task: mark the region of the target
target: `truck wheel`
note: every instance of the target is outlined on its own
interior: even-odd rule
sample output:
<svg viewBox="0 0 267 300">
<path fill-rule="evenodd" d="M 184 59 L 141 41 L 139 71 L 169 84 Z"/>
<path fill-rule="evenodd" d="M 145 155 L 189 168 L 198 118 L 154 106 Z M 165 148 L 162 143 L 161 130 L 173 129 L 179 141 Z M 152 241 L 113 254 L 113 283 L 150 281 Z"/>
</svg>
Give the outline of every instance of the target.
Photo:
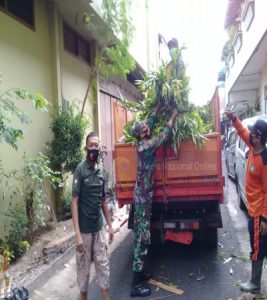
<svg viewBox="0 0 267 300">
<path fill-rule="evenodd" d="M 237 187 L 238 201 L 239 208 L 242 210 L 245 210 L 246 208 L 243 200 L 241 195 L 241 191 L 239 183 L 237 183 Z"/>
<path fill-rule="evenodd" d="M 218 239 L 218 235 L 217 228 L 212 228 L 214 229 L 208 229 L 206 233 L 207 234 L 206 239 L 207 245 L 209 249 L 216 249 L 217 247 Z"/>
</svg>

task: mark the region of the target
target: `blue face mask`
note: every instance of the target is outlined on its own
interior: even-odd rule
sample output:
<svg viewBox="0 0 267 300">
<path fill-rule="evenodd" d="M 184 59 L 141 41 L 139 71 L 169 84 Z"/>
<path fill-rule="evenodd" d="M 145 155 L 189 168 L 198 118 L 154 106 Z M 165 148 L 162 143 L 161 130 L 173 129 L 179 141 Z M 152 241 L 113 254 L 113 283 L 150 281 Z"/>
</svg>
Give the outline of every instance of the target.
<svg viewBox="0 0 267 300">
<path fill-rule="evenodd" d="M 173 61 L 178 61 L 179 53 L 179 49 L 177 48 L 171 48 L 169 51 L 169 53 Z"/>
</svg>

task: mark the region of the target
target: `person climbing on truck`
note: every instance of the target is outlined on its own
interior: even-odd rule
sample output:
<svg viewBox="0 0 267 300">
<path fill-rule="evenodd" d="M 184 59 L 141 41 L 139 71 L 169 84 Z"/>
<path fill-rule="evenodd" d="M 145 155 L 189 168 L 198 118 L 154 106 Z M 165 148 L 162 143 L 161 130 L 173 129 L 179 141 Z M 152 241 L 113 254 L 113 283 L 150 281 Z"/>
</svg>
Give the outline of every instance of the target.
<svg viewBox="0 0 267 300">
<path fill-rule="evenodd" d="M 151 289 L 144 284 L 144 281 L 150 279 L 151 274 L 144 272 L 144 259 L 148 251 L 148 246 L 150 243 L 150 220 L 152 204 L 154 177 L 156 162 L 155 152 L 169 137 L 174 121 L 178 114 L 177 110 L 175 108 L 166 126 L 162 132 L 151 138 L 151 133 L 156 120 L 156 116 L 159 110 L 159 104 L 152 115 L 147 119 L 141 122 L 137 122 L 133 125 L 132 132 L 137 140 L 136 148 L 137 152 L 137 174 L 134 195 L 134 234 L 135 236 L 133 254 L 133 279 L 131 289 L 131 297 L 143 297 L 151 295 Z"/>
</svg>

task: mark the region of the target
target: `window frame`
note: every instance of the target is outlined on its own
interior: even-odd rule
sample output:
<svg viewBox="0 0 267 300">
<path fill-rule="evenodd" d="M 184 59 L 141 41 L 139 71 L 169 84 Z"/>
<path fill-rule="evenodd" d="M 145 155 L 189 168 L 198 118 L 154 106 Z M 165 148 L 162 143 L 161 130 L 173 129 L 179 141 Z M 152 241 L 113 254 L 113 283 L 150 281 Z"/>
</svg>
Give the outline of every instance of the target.
<svg viewBox="0 0 267 300">
<path fill-rule="evenodd" d="M 237 136 L 237 132 L 235 131 L 233 131 L 230 136 L 229 141 L 229 146 L 235 145 L 236 144 Z"/>
<path fill-rule="evenodd" d="M 92 45 L 90 41 L 85 38 L 71 27 L 70 25 L 65 22 L 63 22 L 62 30 L 62 34 L 64 50 L 68 53 L 72 55 L 78 59 L 82 61 L 88 65 L 92 65 L 92 55 L 91 57 L 92 49 Z M 77 51 L 75 52 L 71 50 L 66 47 L 65 38 L 65 28 L 71 32 L 74 35 L 75 39 L 76 47 Z M 79 41 L 83 44 L 87 46 L 88 55 L 88 59 L 85 59 L 83 55 L 79 52 Z"/>
<path fill-rule="evenodd" d="M 33 25 L 32 25 L 28 23 L 23 19 L 18 16 L 7 9 L 7 1 L 9 0 L 3 0 L 4 2 L 4 7 L 0 6 L 0 12 L 2 12 L 4 13 L 18 22 L 32 30 L 35 31 L 35 0 L 31 0 L 32 2 L 32 9 L 33 21 Z"/>
<path fill-rule="evenodd" d="M 244 153 L 245 153 L 246 147 L 247 146 L 243 139 L 240 138 L 239 145 L 239 149 Z"/>
</svg>

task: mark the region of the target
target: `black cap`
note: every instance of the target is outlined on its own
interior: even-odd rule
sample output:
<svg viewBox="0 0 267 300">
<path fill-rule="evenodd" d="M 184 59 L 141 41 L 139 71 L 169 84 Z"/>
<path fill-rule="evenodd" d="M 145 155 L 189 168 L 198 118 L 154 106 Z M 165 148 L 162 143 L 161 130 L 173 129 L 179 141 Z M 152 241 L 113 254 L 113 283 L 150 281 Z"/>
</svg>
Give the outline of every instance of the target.
<svg viewBox="0 0 267 300">
<path fill-rule="evenodd" d="M 255 124 L 253 125 L 248 125 L 248 130 L 249 128 L 250 132 L 252 132 L 264 137 L 267 138 L 267 122 L 263 121 L 265 120 L 259 119 L 255 122 Z"/>
<path fill-rule="evenodd" d="M 172 48 L 178 48 L 178 40 L 175 38 L 173 38 L 167 42 L 169 43 L 167 44 L 169 49 Z"/>
</svg>

